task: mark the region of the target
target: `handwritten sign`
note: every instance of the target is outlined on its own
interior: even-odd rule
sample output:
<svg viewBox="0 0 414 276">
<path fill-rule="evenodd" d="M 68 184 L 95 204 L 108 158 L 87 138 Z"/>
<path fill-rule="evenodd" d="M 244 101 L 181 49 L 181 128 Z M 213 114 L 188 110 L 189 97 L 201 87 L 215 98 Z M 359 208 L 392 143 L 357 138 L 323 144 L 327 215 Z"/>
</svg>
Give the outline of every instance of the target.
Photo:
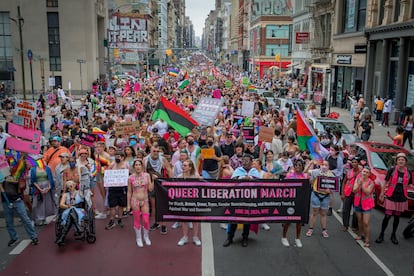
<svg viewBox="0 0 414 276">
<path fill-rule="evenodd" d="M 9 123 L 8 126 L 8 133 L 11 135 L 35 142 L 39 142 L 41 137 L 41 132 L 38 130 L 27 129 L 22 126 L 13 123 Z"/>
<path fill-rule="evenodd" d="M 91 147 L 95 146 L 94 145 L 95 140 L 96 142 L 96 136 L 94 134 L 84 133 L 82 132 L 80 135 L 80 144 Z"/>
<path fill-rule="evenodd" d="M 243 135 L 244 139 L 244 142 L 247 144 L 254 144 L 254 127 L 252 126 L 244 126 L 242 130 Z"/>
<path fill-rule="evenodd" d="M 117 135 L 134 134 L 140 131 L 140 125 L 139 121 L 131 121 L 133 122 L 129 122 L 117 123 L 115 124 L 116 134 Z"/>
<path fill-rule="evenodd" d="M 317 188 L 318 190 L 325 189 L 330 189 L 330 190 L 335 192 L 339 192 L 339 179 L 336 177 L 318 176 L 317 183 Z"/>
<path fill-rule="evenodd" d="M 200 125 L 208 126 L 213 125 L 216 118 L 222 107 L 222 99 L 217 99 L 205 97 L 201 98 L 192 115 L 191 115 L 193 119 L 197 121 Z"/>
<path fill-rule="evenodd" d="M 242 106 L 242 107 L 241 115 L 248 117 L 252 117 L 254 113 L 254 110 L 255 102 L 247 101 L 243 101 Z"/>
<path fill-rule="evenodd" d="M 129 170 L 127 169 L 122 169 L 118 170 L 105 170 L 104 177 L 104 187 L 121 187 L 128 186 Z"/>
<path fill-rule="evenodd" d="M 120 98 L 120 104 L 123 105 L 128 105 L 132 104 L 132 98 L 128 97 L 124 97 Z"/>
<path fill-rule="evenodd" d="M 17 99 L 19 100 L 16 100 L 15 114 L 18 116 L 20 116 L 26 118 L 32 118 L 32 119 L 36 118 L 36 114 L 37 108 L 36 104 L 28 101 Z"/>
<path fill-rule="evenodd" d="M 266 142 L 267 142 L 271 143 L 273 139 L 274 133 L 274 129 L 272 128 L 261 126 L 259 132 L 259 138 L 258 136 L 259 141 Z"/>
</svg>

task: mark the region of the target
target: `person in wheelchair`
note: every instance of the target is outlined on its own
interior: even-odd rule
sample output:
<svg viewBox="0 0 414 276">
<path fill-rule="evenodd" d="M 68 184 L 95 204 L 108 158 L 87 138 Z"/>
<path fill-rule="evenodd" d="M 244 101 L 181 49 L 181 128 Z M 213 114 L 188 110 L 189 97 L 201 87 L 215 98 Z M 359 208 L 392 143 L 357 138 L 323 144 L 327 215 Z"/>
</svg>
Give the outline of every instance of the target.
<svg viewBox="0 0 414 276">
<path fill-rule="evenodd" d="M 75 230 L 75 235 L 81 235 L 82 230 L 81 225 L 81 221 L 85 218 L 86 214 L 84 207 L 84 199 L 81 195 L 80 191 L 76 189 L 76 183 L 73 181 L 67 181 L 66 184 L 67 191 L 62 195 L 59 206 L 62 211 L 60 221 L 63 227 L 62 231 L 58 234 L 55 243 L 60 246 L 64 244 L 66 235 L 73 226 Z"/>
</svg>

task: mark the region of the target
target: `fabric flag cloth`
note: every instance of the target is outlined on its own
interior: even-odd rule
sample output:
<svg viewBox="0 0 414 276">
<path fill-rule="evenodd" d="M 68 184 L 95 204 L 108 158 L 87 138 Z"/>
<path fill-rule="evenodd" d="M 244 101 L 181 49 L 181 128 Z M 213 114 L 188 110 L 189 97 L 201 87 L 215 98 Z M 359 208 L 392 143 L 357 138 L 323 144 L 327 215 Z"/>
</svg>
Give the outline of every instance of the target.
<svg viewBox="0 0 414 276">
<path fill-rule="evenodd" d="M 185 112 L 176 105 L 170 102 L 166 98 L 162 97 L 161 98 L 152 116 L 152 120 L 156 120 L 160 119 L 164 120 L 167 124 L 177 131 L 180 135 L 184 137 L 196 126 L 199 124 Z"/>
<path fill-rule="evenodd" d="M 140 92 L 141 87 L 139 82 L 135 82 L 134 84 L 133 91 L 136 92 Z"/>
<path fill-rule="evenodd" d="M 254 92 L 256 89 L 257 88 L 253 85 L 249 85 L 248 88 L 249 92 Z"/>
<path fill-rule="evenodd" d="M 189 79 L 189 75 L 187 70 L 185 74 L 184 73 L 184 78 L 182 79 L 187 80 Z"/>
<path fill-rule="evenodd" d="M 220 99 L 221 99 L 221 90 L 219 89 L 215 89 L 213 92 L 213 98 Z"/>
<path fill-rule="evenodd" d="M 121 96 L 123 97 L 127 95 L 128 95 L 128 92 L 129 94 L 131 89 L 130 82 L 131 81 L 129 81 L 125 84 L 124 89 Z"/>
<path fill-rule="evenodd" d="M 188 81 L 190 80 L 187 79 L 183 80 L 183 81 L 179 83 L 178 87 L 181 91 L 182 90 L 188 86 L 190 82 Z"/>
<path fill-rule="evenodd" d="M 300 150 L 304 150 L 308 149 L 312 158 L 317 160 L 321 162 L 323 159 L 322 155 L 326 155 L 326 150 L 321 146 L 313 129 L 309 124 L 302 112 L 297 107 L 297 137 L 298 145 Z"/>
<path fill-rule="evenodd" d="M 177 77 L 179 73 L 179 70 L 175 68 L 170 68 L 166 69 L 168 70 L 168 75 L 170 76 Z"/>
<path fill-rule="evenodd" d="M 92 132 L 92 134 L 106 134 L 106 132 L 97 127 L 93 127 Z"/>
</svg>

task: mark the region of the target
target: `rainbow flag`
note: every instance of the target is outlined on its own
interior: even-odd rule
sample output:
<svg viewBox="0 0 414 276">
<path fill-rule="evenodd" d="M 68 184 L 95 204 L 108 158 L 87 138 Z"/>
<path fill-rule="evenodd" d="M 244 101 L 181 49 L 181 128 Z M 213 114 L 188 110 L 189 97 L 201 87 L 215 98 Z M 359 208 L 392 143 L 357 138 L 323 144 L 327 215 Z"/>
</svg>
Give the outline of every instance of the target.
<svg viewBox="0 0 414 276">
<path fill-rule="evenodd" d="M 307 120 L 298 107 L 296 111 L 297 123 L 297 139 L 298 145 L 300 150 L 304 150 L 308 149 L 312 158 L 322 162 L 323 159 L 320 153 L 321 146 L 313 129 L 309 124 Z"/>
<path fill-rule="evenodd" d="M 175 68 L 170 68 L 166 69 L 168 70 L 168 75 L 173 77 L 177 77 L 179 73 L 179 70 Z"/>
<path fill-rule="evenodd" d="M 36 160 L 32 157 L 29 155 L 26 157 L 28 162 L 30 163 L 32 167 L 38 167 L 42 169 L 45 169 L 46 166 L 43 159 L 41 158 L 40 158 Z"/>
<path fill-rule="evenodd" d="M 26 168 L 25 164 L 25 160 L 23 158 L 21 159 L 20 159 L 16 166 L 12 169 L 11 174 L 15 179 L 20 179 L 23 175 Z"/>
<path fill-rule="evenodd" d="M 17 165 L 17 162 L 13 154 L 12 150 L 8 149 L 5 149 L 5 154 L 8 162 L 11 167 L 13 167 Z"/>
<path fill-rule="evenodd" d="M 256 90 L 256 86 L 255 86 L 251 84 L 248 86 L 248 91 L 250 92 L 254 92 Z"/>
</svg>

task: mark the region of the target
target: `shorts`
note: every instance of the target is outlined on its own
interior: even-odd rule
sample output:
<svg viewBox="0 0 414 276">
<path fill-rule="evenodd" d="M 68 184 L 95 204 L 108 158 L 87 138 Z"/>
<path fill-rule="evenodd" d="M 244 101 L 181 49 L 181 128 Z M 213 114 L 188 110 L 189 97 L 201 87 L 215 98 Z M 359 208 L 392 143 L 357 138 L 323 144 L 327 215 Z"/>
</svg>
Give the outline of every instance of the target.
<svg viewBox="0 0 414 276">
<path fill-rule="evenodd" d="M 90 189 L 93 189 L 96 185 L 96 178 L 95 177 L 91 177 L 89 187 L 90 185 Z"/>
<path fill-rule="evenodd" d="M 126 187 L 123 187 L 119 188 L 110 188 L 108 191 L 108 204 L 109 208 L 113 208 L 117 206 L 124 207 L 128 206 L 127 205 L 127 192 Z"/>
<path fill-rule="evenodd" d="M 325 209 L 325 210 L 329 209 L 330 198 L 329 194 L 323 195 L 321 194 L 319 195 L 314 192 L 312 192 L 311 195 L 311 207 L 314 208 Z"/>
<path fill-rule="evenodd" d="M 372 209 L 367 210 L 363 210 L 361 206 L 354 206 L 354 212 L 359 213 L 363 213 L 370 214 Z"/>
<path fill-rule="evenodd" d="M 103 183 L 103 175 L 102 174 L 98 172 L 95 177 L 96 184 L 97 183 Z"/>
<path fill-rule="evenodd" d="M 151 198 L 155 198 L 155 189 L 152 190 L 154 191 L 148 191 L 148 197 Z"/>
</svg>

